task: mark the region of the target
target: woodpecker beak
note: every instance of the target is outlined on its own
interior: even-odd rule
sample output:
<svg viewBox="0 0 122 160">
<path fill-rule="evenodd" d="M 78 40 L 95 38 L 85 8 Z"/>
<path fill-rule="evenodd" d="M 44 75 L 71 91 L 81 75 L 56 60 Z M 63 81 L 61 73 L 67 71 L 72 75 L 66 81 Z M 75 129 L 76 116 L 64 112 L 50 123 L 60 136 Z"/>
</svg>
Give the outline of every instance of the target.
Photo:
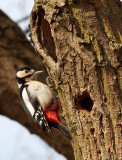
<svg viewBox="0 0 122 160">
<path fill-rule="evenodd" d="M 36 74 L 42 73 L 44 71 L 35 71 L 33 74 L 35 75 Z"/>
<path fill-rule="evenodd" d="M 35 81 L 37 79 L 38 75 L 39 74 L 43 72 L 44 71 L 35 71 L 32 75 L 32 77 Z"/>
</svg>

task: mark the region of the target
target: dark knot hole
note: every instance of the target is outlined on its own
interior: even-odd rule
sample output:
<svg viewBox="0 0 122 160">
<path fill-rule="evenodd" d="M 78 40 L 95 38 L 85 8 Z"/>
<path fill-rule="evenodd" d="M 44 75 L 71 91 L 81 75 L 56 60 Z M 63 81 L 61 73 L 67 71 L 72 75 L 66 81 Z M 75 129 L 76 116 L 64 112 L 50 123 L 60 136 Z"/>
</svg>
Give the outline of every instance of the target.
<svg viewBox="0 0 122 160">
<path fill-rule="evenodd" d="M 85 91 L 81 94 L 83 95 L 78 95 L 75 99 L 75 104 L 76 102 L 77 109 L 81 110 L 85 110 L 89 112 L 92 110 L 93 104 L 94 104 L 92 98 L 91 100 L 90 94 L 86 91 Z"/>
</svg>

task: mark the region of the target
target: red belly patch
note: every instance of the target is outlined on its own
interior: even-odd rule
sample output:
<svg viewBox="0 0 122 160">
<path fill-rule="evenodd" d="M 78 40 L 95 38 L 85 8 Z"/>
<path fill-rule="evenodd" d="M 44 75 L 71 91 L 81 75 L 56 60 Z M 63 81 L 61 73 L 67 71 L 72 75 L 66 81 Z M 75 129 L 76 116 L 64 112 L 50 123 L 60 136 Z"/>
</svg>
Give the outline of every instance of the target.
<svg viewBox="0 0 122 160">
<path fill-rule="evenodd" d="M 45 112 L 47 120 L 49 121 L 56 122 L 60 122 L 60 119 L 58 115 L 55 111 L 47 111 Z"/>
</svg>

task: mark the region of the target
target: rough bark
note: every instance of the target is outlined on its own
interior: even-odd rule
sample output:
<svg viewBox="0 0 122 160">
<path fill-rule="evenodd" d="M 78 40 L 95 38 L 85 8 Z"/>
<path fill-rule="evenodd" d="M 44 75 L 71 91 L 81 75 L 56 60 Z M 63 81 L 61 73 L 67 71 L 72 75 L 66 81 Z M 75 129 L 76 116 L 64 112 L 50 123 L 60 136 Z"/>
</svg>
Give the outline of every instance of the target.
<svg viewBox="0 0 122 160">
<path fill-rule="evenodd" d="M 17 24 L 12 21 L 1 11 L 0 12 L 0 114 L 2 114 L 12 119 L 17 121 L 26 127 L 30 132 L 38 135 L 59 152 L 63 154 L 69 159 L 74 159 L 73 156 L 73 152 L 70 143 L 71 142 L 60 133 L 56 131 L 55 132 L 56 138 L 51 138 L 47 133 L 42 131 L 25 112 L 21 106 L 18 94 L 18 90 L 16 82 L 16 69 L 23 66 L 28 66 L 33 67 L 37 70 L 45 70 L 45 68 L 40 58 L 35 54 L 34 49 L 31 45 L 29 41 L 25 38 L 25 36 L 18 26 L 17 25 Z M 45 73 L 41 75 L 40 79 L 42 82 L 46 82 L 44 80 L 47 76 L 46 70 Z M 60 143 L 56 143 L 61 139 Z"/>
<path fill-rule="evenodd" d="M 122 26 L 121 22 L 122 18 L 122 12 L 121 2 L 118 0 L 86 0 L 64 0 L 60 1 L 52 0 L 36 0 L 32 10 L 30 23 L 31 33 L 31 37 L 37 51 L 43 59 L 47 68 L 49 74 L 52 81 L 55 85 L 63 110 L 62 115 L 66 120 L 67 125 L 74 139 L 74 144 L 72 141 L 72 146 L 74 150 L 75 159 L 78 160 L 94 160 L 101 159 L 105 160 L 110 159 L 110 160 L 121 159 L 121 105 L 122 95 L 121 91 L 122 87 L 122 82 L 121 78 L 122 74 L 122 69 L 121 65 L 122 57 L 122 39 L 121 35 L 122 31 Z"/>
</svg>

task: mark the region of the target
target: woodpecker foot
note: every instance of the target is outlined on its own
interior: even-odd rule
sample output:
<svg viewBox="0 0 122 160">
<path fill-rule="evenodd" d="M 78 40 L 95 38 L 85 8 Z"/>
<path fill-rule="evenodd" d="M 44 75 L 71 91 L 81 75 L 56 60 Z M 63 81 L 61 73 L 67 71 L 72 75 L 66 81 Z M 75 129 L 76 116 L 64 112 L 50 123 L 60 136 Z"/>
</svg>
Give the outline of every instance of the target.
<svg viewBox="0 0 122 160">
<path fill-rule="evenodd" d="M 51 84 L 49 75 L 46 79 L 47 84 L 49 87 L 50 88 L 54 88 L 54 86 L 55 85 Z"/>
</svg>

